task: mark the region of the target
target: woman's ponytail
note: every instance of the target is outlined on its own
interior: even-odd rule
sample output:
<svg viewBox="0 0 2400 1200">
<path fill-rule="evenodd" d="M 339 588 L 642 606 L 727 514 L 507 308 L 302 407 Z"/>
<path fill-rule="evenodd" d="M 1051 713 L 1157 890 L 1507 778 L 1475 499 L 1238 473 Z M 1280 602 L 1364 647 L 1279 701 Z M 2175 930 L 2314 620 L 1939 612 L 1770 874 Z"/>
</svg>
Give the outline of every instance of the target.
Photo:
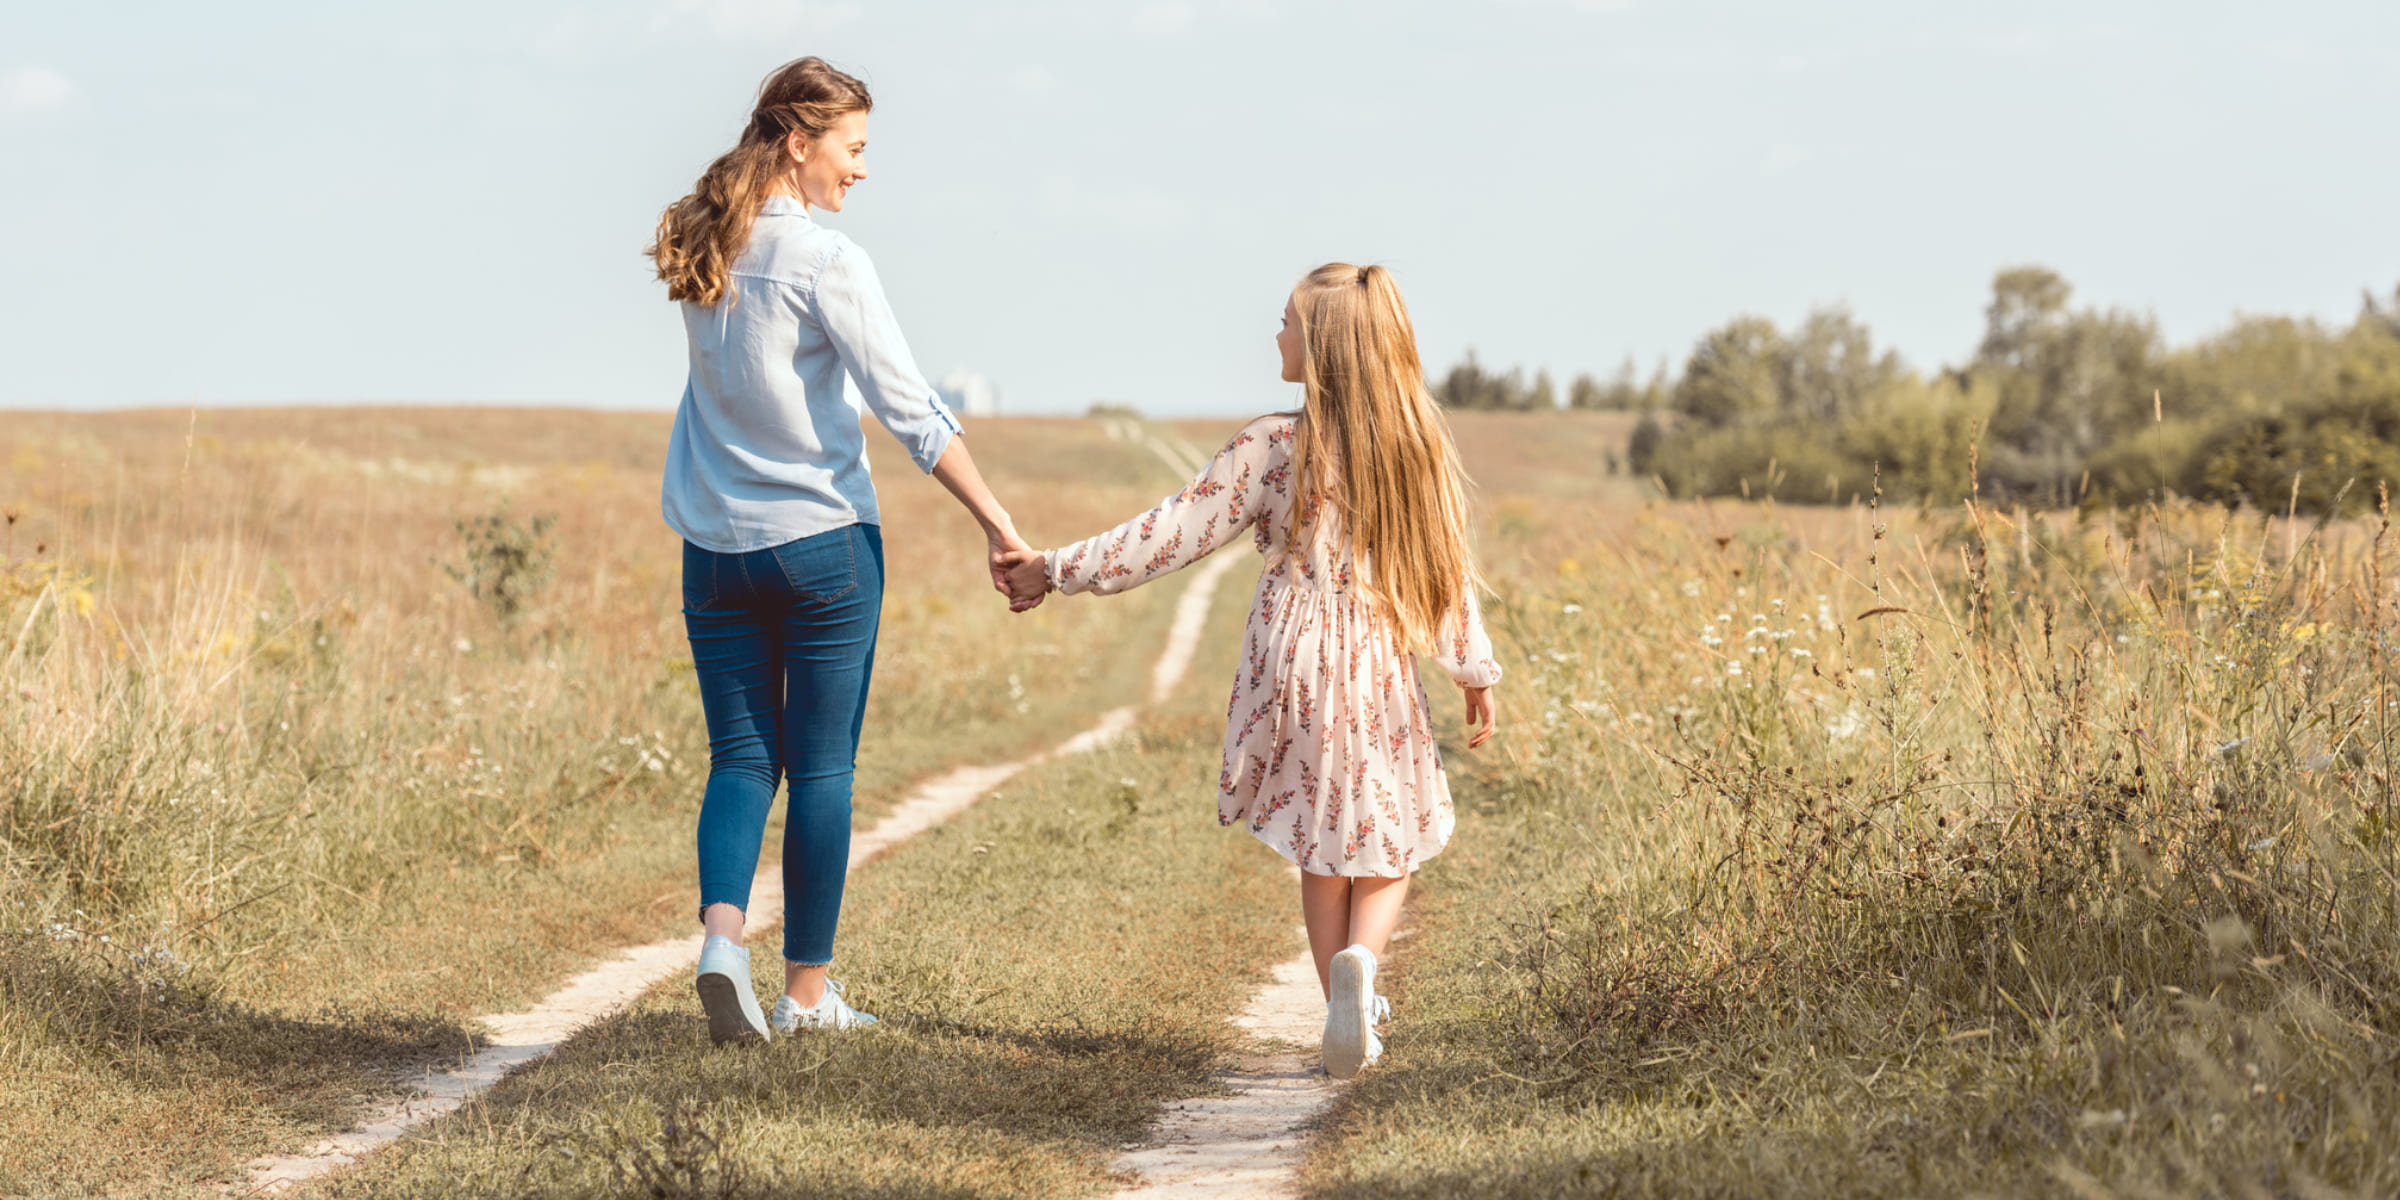
<svg viewBox="0 0 2400 1200">
<path fill-rule="evenodd" d="M 653 243 L 646 248 L 671 299 L 711 307 L 727 299 L 731 264 L 746 247 L 754 221 L 785 167 L 784 146 L 794 131 L 817 138 L 845 114 L 872 110 L 872 99 L 864 83 L 811 55 L 789 63 L 772 73 L 762 85 L 756 106 L 735 147 L 711 162 L 689 194 L 668 207 L 660 218 Z"/>
</svg>

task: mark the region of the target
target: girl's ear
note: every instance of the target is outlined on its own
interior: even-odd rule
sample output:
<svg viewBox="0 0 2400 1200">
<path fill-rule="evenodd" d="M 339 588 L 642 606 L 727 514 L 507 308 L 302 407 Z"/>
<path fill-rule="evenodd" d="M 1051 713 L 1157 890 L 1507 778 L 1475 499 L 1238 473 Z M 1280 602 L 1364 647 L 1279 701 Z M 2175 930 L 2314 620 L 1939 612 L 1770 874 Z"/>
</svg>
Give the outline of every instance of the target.
<svg viewBox="0 0 2400 1200">
<path fill-rule="evenodd" d="M 795 129 L 788 133 L 785 142 L 786 155 L 793 164 L 805 163 L 809 138 L 803 130 Z"/>
</svg>

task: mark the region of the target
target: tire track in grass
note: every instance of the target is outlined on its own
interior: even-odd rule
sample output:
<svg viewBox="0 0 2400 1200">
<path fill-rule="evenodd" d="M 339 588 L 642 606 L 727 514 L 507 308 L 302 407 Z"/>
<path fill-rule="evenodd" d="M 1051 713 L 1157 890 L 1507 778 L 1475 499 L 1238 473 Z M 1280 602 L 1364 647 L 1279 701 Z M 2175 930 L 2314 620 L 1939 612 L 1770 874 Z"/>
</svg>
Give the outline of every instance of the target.
<svg viewBox="0 0 2400 1200">
<path fill-rule="evenodd" d="M 492 1037 L 457 1066 L 408 1081 L 419 1094 L 371 1110 L 355 1129 L 323 1139 L 300 1154 L 262 1156 L 247 1163 L 248 1184 L 235 1186 L 241 1194 L 277 1194 L 327 1174 L 403 1137 L 412 1129 L 461 1107 L 517 1068 L 546 1056 L 579 1028 L 614 1011 L 696 962 L 701 938 L 688 935 L 628 949 L 577 976 L 527 1010 L 479 1017 Z M 1103 713 L 1093 726 L 1048 751 L 1006 763 L 959 767 L 923 783 L 871 829 L 852 835 L 848 869 L 855 871 L 899 844 L 967 808 L 1022 771 L 1053 759 L 1088 752 L 1129 730 L 1140 708 L 1128 705 Z M 1154 666 L 1148 703 L 1163 701 L 1188 670 L 1219 582 L 1245 555 L 1229 553 L 1202 561 L 1177 603 L 1166 642 Z M 780 923 L 783 899 L 779 866 L 760 871 L 753 884 L 753 909 L 775 913 L 750 927 L 753 935 Z"/>
<path fill-rule="evenodd" d="M 1116 1166 L 1139 1176 L 1139 1182 L 1116 1193 L 1116 1200 L 1246 1200 L 1297 1196 L 1296 1173 L 1302 1158 L 1303 1127 L 1333 1101 L 1339 1086 L 1322 1072 L 1313 1049 L 1321 1037 L 1326 1008 L 1303 926 L 1298 928 L 1299 953 L 1278 965 L 1234 1022 L 1260 1041 L 1220 1080 L 1233 1094 L 1188 1100 L 1174 1105 L 1153 1130 L 1149 1141 L 1128 1147 Z M 1171 466 L 1196 475 L 1208 459 L 1179 438 L 1174 445 L 1154 435 L 1140 434 L 1155 454 Z M 1167 671 L 1168 659 L 1162 655 L 1160 672 Z M 1186 662 L 1174 663 L 1178 675 Z"/>
<path fill-rule="evenodd" d="M 1277 965 L 1234 1023 L 1263 1042 L 1220 1079 L 1233 1095 L 1186 1100 L 1172 1105 L 1146 1141 L 1118 1157 L 1117 1168 L 1140 1175 L 1140 1182 L 1116 1193 L 1117 1200 L 1221 1200 L 1298 1196 L 1295 1177 L 1303 1152 L 1302 1126 L 1331 1103 L 1339 1087 L 1320 1070 L 1314 1050 L 1325 1019 L 1325 1003 L 1302 929 L 1300 954 Z"/>
<path fill-rule="evenodd" d="M 1296 1175 L 1304 1155 L 1305 1127 L 1336 1099 L 1341 1086 L 1323 1073 L 1317 1052 L 1326 1016 L 1325 1000 L 1303 926 L 1298 926 L 1299 953 L 1278 965 L 1233 1023 L 1259 1039 L 1257 1046 L 1220 1079 L 1233 1095 L 1192 1099 L 1173 1104 L 1145 1142 L 1128 1145 L 1117 1161 L 1118 1170 L 1138 1175 L 1140 1181 L 1117 1192 L 1112 1200 L 1280 1200 L 1300 1196 Z M 1401 928 L 1391 936 L 1396 943 L 1415 931 Z"/>
</svg>

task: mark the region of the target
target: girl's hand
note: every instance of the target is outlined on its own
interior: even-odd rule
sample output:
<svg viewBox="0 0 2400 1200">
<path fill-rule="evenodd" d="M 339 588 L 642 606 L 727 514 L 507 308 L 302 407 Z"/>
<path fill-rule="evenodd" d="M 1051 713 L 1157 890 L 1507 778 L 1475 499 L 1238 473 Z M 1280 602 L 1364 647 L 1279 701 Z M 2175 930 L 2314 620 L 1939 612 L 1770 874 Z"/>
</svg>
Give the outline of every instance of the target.
<svg viewBox="0 0 2400 1200">
<path fill-rule="evenodd" d="M 1005 589 L 1010 594 L 1012 611 L 1024 612 L 1038 605 L 1051 588 L 1045 554 L 1028 549 L 1015 549 L 998 556 Z"/>
<path fill-rule="evenodd" d="M 1010 597 L 1012 611 L 1023 612 L 1041 603 L 1041 596 L 1037 593 L 1028 604 L 1009 580 L 1009 566 L 1015 556 L 1033 553 L 1018 535 L 1003 513 L 1000 526 L 987 530 L 987 565 L 995 590 Z"/>
<path fill-rule="evenodd" d="M 1490 687 L 1462 686 L 1468 723 L 1473 727 L 1467 744 L 1469 749 L 1479 748 L 1495 733 L 1497 722 L 1496 700 Z"/>
</svg>

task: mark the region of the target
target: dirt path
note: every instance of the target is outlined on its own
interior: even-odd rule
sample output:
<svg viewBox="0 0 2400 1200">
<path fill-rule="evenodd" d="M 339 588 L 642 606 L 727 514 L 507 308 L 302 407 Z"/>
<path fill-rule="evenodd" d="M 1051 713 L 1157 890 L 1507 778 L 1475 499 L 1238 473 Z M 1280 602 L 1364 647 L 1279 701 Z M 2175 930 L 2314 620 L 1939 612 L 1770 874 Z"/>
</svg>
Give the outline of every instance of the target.
<svg viewBox="0 0 2400 1200">
<path fill-rule="evenodd" d="M 278 1194 L 353 1162 L 435 1118 L 455 1110 L 518 1067 L 543 1057 L 581 1026 L 619 1008 L 695 963 L 701 939 L 691 934 L 629 949 L 577 976 L 530 1009 L 478 1018 L 493 1031 L 489 1042 L 454 1069 L 433 1071 L 410 1081 L 420 1094 L 369 1112 L 357 1129 L 322 1140 L 303 1153 L 262 1157 L 247 1164 L 248 1186 L 242 1194 Z M 848 866 L 856 870 L 899 843 L 965 809 L 1020 772 L 1049 760 L 1090 751 L 1129 729 L 1138 709 L 1126 706 L 1106 713 L 1090 728 L 1046 752 L 1007 763 L 956 768 L 921 785 L 874 827 L 853 835 Z M 1219 582 L 1248 555 L 1230 552 L 1202 561 L 1178 601 L 1166 641 L 1154 668 L 1149 701 L 1162 701 L 1188 670 Z M 767 915 L 747 931 L 754 937 L 779 923 L 783 900 L 779 866 L 761 871 L 754 881 L 752 910 Z"/>
<path fill-rule="evenodd" d="M 1118 1168 L 1139 1173 L 1142 1181 L 1117 1193 L 1118 1200 L 1223 1200 L 1298 1196 L 1294 1175 L 1301 1158 L 1302 1126 L 1332 1100 L 1338 1086 L 1320 1071 L 1318 1049 L 1326 1007 L 1302 930 L 1297 956 L 1278 965 L 1269 981 L 1234 1021 L 1263 1043 L 1222 1080 L 1235 1095 L 1194 1099 L 1174 1104 L 1144 1144 L 1120 1156 Z"/>
</svg>

